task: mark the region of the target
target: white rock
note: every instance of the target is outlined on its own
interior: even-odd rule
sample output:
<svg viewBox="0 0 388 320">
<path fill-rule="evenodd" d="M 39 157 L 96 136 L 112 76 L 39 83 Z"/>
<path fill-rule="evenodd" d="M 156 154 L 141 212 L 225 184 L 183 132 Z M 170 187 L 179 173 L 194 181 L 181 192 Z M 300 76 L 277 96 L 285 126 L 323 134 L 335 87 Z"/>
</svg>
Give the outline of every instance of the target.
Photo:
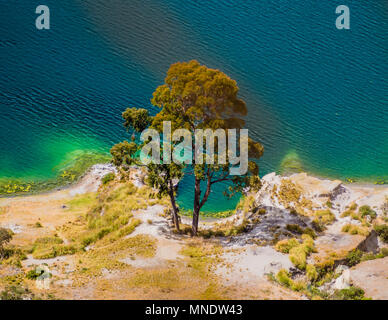
<svg viewBox="0 0 388 320">
<path fill-rule="evenodd" d="M 337 278 L 334 284 L 334 289 L 340 290 L 349 288 L 350 286 L 350 273 L 349 269 L 346 269 L 342 274 L 341 276 Z"/>
</svg>

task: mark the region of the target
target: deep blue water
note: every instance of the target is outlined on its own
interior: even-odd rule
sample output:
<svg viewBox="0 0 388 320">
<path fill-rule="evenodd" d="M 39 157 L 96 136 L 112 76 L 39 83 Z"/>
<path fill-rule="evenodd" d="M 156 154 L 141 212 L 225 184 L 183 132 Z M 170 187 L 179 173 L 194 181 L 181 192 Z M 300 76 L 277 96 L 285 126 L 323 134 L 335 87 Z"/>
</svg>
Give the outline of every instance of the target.
<svg viewBox="0 0 388 320">
<path fill-rule="evenodd" d="M 388 2 L 383 0 L 345 1 L 350 8 L 351 30 L 337 30 L 335 25 L 337 1 L 249 1 L 116 0 L 0 1 L 0 177 L 46 179 L 54 174 L 53 169 L 73 150 L 109 150 L 111 145 L 128 137 L 122 127 L 121 112 L 129 106 L 146 107 L 156 112 L 149 102 L 155 88 L 162 83 L 169 65 L 174 62 L 195 59 L 210 67 L 220 69 L 236 80 L 240 88 L 241 97 L 247 102 L 249 114 L 246 120 L 252 138 L 261 141 L 266 153 L 260 162 L 262 174 L 278 169 L 283 158 L 288 154 L 297 154 L 307 171 L 324 176 L 344 178 L 371 179 L 388 178 L 388 45 L 387 40 Z M 35 8 L 40 4 L 48 5 L 51 11 L 51 30 L 38 31 L 35 27 Z M 224 210 L 233 207 L 237 200 L 225 201 L 219 190 L 213 193 L 205 210 Z M 192 200 L 190 182 L 186 180 L 181 187 L 179 197 L 181 203 L 190 206 Z"/>
</svg>

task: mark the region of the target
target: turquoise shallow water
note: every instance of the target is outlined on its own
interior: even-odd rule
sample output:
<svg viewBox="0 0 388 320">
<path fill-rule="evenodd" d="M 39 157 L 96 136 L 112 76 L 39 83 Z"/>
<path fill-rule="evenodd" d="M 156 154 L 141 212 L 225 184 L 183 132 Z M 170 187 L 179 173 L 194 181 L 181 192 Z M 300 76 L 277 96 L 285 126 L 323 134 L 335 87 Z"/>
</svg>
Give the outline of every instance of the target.
<svg viewBox="0 0 388 320">
<path fill-rule="evenodd" d="M 286 154 L 296 154 L 307 171 L 330 177 L 365 179 L 388 178 L 388 53 L 387 32 L 388 4 L 384 0 L 348 1 L 351 14 L 351 30 L 341 32 L 334 27 L 336 1 L 247 1 L 111 0 L 71 0 L 63 1 L 45 0 L 51 11 L 51 31 L 37 31 L 34 25 L 36 4 L 26 1 L 0 1 L 0 177 L 46 179 L 54 176 L 56 167 L 74 150 L 108 151 L 111 145 L 128 137 L 121 125 L 121 112 L 128 106 L 144 106 L 155 112 L 149 101 L 155 88 L 161 83 L 170 64 L 177 61 L 196 59 L 210 67 L 221 69 L 237 81 L 249 110 L 247 122 L 251 137 L 262 142 L 266 152 L 260 163 L 262 174 L 278 169 Z M 211 196 L 205 210 L 226 210 L 234 207 L 237 200 L 225 201 L 219 187 Z M 192 204 L 190 182 L 187 178 L 180 187 L 179 202 L 188 207 Z"/>
</svg>

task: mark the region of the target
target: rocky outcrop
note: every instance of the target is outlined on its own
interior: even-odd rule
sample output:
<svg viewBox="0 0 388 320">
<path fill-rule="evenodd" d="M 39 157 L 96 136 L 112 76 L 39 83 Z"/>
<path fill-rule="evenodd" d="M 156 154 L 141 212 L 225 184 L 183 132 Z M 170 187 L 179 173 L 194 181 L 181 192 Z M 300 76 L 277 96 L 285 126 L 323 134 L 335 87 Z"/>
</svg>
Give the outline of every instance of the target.
<svg viewBox="0 0 388 320">
<path fill-rule="evenodd" d="M 379 244 L 378 235 L 373 229 L 370 234 L 357 246 L 357 250 L 358 249 L 364 252 L 371 252 L 375 253 L 375 254 L 379 252 Z"/>
</svg>

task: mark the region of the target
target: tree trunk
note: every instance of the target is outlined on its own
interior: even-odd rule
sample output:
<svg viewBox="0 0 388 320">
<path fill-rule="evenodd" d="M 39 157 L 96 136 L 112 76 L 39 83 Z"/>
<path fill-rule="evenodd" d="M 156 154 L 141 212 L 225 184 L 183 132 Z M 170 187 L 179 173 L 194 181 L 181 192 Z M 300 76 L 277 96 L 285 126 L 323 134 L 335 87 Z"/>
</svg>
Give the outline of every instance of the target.
<svg viewBox="0 0 388 320">
<path fill-rule="evenodd" d="M 170 180 L 169 187 L 169 192 L 170 200 L 172 205 L 173 217 L 173 222 L 178 232 L 179 230 L 180 232 L 179 218 L 178 210 L 179 212 L 179 210 L 176 205 L 175 197 L 174 192 L 174 188 L 172 182 L 172 180 Z"/>
<path fill-rule="evenodd" d="M 196 178 L 195 181 L 195 191 L 194 204 L 193 213 L 192 230 L 193 236 L 196 236 L 198 231 L 199 216 L 200 206 L 200 196 L 201 192 L 200 187 L 200 180 Z"/>
</svg>

